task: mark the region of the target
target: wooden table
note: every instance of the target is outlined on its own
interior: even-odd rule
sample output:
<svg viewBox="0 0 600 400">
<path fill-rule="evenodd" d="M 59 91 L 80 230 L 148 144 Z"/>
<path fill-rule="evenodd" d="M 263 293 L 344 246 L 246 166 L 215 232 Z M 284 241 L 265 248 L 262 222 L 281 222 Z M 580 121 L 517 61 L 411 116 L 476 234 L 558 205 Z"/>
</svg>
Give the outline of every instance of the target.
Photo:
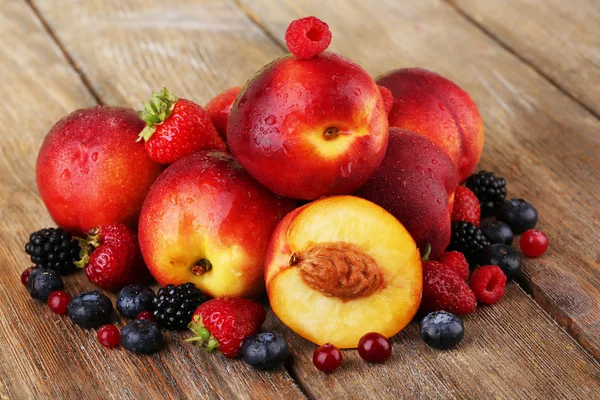
<svg viewBox="0 0 600 400">
<path fill-rule="evenodd" d="M 198 0 L 0 0 L 0 96 L 2 100 L 0 130 L 0 266 L 3 276 L 0 286 L 0 399 L 125 398 L 378 398 L 567 398 L 600 399 L 600 163 L 600 3 L 596 0 L 517 0 L 489 1 L 467 0 L 306 1 Z M 523 279 L 508 285 L 505 298 L 495 307 L 482 307 L 465 319 L 466 338 L 457 349 L 444 352 L 432 350 L 419 339 L 417 322 L 394 338 L 394 357 L 384 365 L 367 365 L 352 351 L 345 351 L 345 364 L 331 376 L 317 372 L 311 364 L 313 345 L 292 333 L 270 315 L 266 327 L 285 333 L 294 355 L 285 366 L 271 372 L 257 372 L 243 363 L 204 353 L 181 342 L 185 334 L 168 335 L 168 348 L 153 356 L 137 356 L 122 350 L 106 350 L 97 343 L 94 331 L 84 331 L 29 298 L 18 277 L 29 264 L 22 248 L 30 232 L 53 224 L 37 193 L 34 175 L 36 155 L 45 133 L 63 114 L 100 103 L 137 107 L 152 91 L 167 86 L 174 92 L 203 104 L 224 88 L 241 84 L 262 66 L 286 51 L 282 38 L 290 20 L 313 14 L 329 22 L 334 37 L 331 49 L 357 61 L 375 76 L 397 67 L 419 66 L 442 73 L 468 91 L 478 104 L 485 122 L 486 142 L 481 166 L 508 178 L 510 197 L 523 197 L 535 204 L 541 215 L 539 226 L 550 236 L 551 248 L 541 259 L 525 259 Z M 70 293 L 93 288 L 83 274 L 66 279 Z"/>
</svg>

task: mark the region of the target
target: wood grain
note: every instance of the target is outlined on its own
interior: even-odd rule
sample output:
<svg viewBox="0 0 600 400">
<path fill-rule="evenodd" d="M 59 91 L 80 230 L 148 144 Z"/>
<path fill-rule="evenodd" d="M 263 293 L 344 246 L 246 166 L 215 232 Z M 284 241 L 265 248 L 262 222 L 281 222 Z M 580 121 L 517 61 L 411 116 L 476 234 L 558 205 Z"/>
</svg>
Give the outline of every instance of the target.
<svg viewBox="0 0 600 400">
<path fill-rule="evenodd" d="M 245 0 L 242 4 L 248 14 L 276 38 L 282 38 L 290 20 L 307 15 L 315 15 L 327 21 L 333 33 L 331 49 L 349 57 L 363 66 L 375 76 L 396 68 L 419 66 L 435 71 L 453 80 L 470 93 L 480 109 L 485 125 L 485 147 L 480 167 L 494 171 L 508 180 L 509 197 L 524 198 L 533 203 L 540 213 L 539 227 L 548 234 L 551 244 L 549 251 L 540 259 L 524 259 L 524 279 L 538 302 L 596 357 L 600 359 L 600 243 L 597 239 L 600 228 L 600 166 L 598 162 L 600 151 L 600 121 L 464 19 L 449 5 L 437 0 L 415 2 L 391 0 L 368 3 L 344 3 L 344 12 L 340 13 L 335 3 L 315 0 L 265 3 Z"/>
<path fill-rule="evenodd" d="M 600 113 L 600 2 L 593 0 L 576 0 L 572 1 L 552 0 L 545 1 L 525 0 L 513 0 L 505 1 L 500 5 L 494 2 L 471 0 L 448 0 L 483 28 L 529 63 L 595 113 L 597 117 Z"/>
<path fill-rule="evenodd" d="M 4 79 L 0 94 L 5 100 L 3 122 L 0 126 L 0 188 L 0 262 L 3 274 L 0 291 L 0 398 L 22 399 L 113 398 L 185 398 L 228 399 L 305 398 L 284 368 L 268 373 L 260 373 L 239 360 L 229 361 L 183 344 L 181 339 L 188 334 L 167 334 L 167 348 L 152 356 L 136 356 L 122 349 L 108 350 L 98 344 L 94 331 L 85 331 L 70 323 L 69 319 L 51 314 L 46 306 L 31 299 L 19 281 L 19 274 L 29 265 L 22 248 L 30 232 L 53 224 L 36 192 L 34 169 L 36 154 L 45 133 L 56 120 L 75 109 L 95 104 L 93 98 L 41 25 L 30 7 L 24 1 L 0 0 L 0 59 L 0 74 Z M 94 289 L 83 273 L 65 278 L 67 291 L 73 293 Z M 125 321 L 117 320 L 121 327 Z"/>
</svg>

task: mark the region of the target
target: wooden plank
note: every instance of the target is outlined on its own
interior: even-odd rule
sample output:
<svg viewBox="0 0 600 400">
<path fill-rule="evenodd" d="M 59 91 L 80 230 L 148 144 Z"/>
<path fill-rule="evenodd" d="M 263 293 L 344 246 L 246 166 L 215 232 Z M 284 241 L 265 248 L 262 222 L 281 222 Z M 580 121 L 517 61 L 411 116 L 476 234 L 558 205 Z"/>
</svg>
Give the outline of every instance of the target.
<svg viewBox="0 0 600 400">
<path fill-rule="evenodd" d="M 210 355 L 181 342 L 185 334 L 167 334 L 168 347 L 154 356 L 136 356 L 123 349 L 107 350 L 98 344 L 94 331 L 84 331 L 74 325 L 66 318 L 53 315 L 45 305 L 33 301 L 20 283 L 19 274 L 29 265 L 22 248 L 30 232 L 53 224 L 36 192 L 34 168 L 37 151 L 46 132 L 56 120 L 75 109 L 94 104 L 94 100 L 60 50 L 48 35 L 29 5 L 23 1 L 0 0 L 0 59 L 0 74 L 3 78 L 0 95 L 4 99 L 3 122 L 0 126 L 0 217 L 0 260 L 4 278 L 0 290 L 0 370 L 0 399 L 35 398 L 41 399 L 86 398 L 240 398 L 253 399 L 276 398 L 305 398 L 284 368 L 267 374 L 256 371 L 239 360 L 231 362 L 223 357 Z M 93 288 L 83 273 L 65 279 L 67 292 L 74 293 Z M 117 324 L 122 326 L 125 321 L 118 319 Z"/>
<path fill-rule="evenodd" d="M 599 116 L 600 110 L 600 2 L 593 0 L 576 0 L 572 1 L 554 0 L 541 1 L 531 0 L 514 0 L 504 1 L 500 4 L 488 1 L 466 0 L 448 0 L 462 12 L 550 79 L 555 84 L 563 89 Z"/>
<path fill-rule="evenodd" d="M 524 278 L 538 303 L 546 310 L 598 359 L 600 354 L 600 243 L 596 238 L 600 229 L 600 166 L 597 161 L 600 150 L 600 121 L 468 22 L 447 4 L 437 0 L 415 2 L 393 0 L 365 3 L 357 1 L 344 3 L 344 12 L 340 13 L 335 3 L 314 0 L 265 3 L 243 0 L 244 9 L 274 37 L 281 39 L 290 20 L 307 15 L 315 15 L 328 22 L 333 32 L 332 50 L 348 56 L 362 65 L 375 76 L 396 68 L 418 66 L 433 70 L 453 80 L 470 93 L 480 109 L 485 124 L 486 138 L 481 167 L 494 171 L 508 180 L 509 197 L 525 198 L 536 206 L 540 214 L 539 228 L 548 234 L 551 243 L 550 250 L 540 259 L 524 259 Z"/>
<path fill-rule="evenodd" d="M 315 372 L 310 360 L 314 346 L 301 339 L 271 318 L 267 326 L 286 333 L 294 354 L 290 367 L 306 392 L 317 398 L 373 398 L 410 397 L 474 397 L 473 392 L 488 398 L 500 393 L 506 397 L 546 397 L 553 394 L 572 397 L 589 397 L 586 386 L 597 390 L 600 366 L 545 315 L 518 287 L 511 286 L 506 301 L 493 308 L 483 308 L 466 322 L 469 336 L 461 348 L 449 353 L 434 352 L 425 347 L 418 337 L 415 323 L 398 338 L 395 361 L 376 367 L 361 363 L 353 351 L 344 352 L 349 359 L 340 372 L 328 376 Z M 264 64 L 281 54 L 277 46 L 255 27 L 249 25 L 243 14 L 229 2 L 178 0 L 166 5 L 158 0 L 141 0 L 124 4 L 116 0 L 102 3 L 69 3 L 52 0 L 38 0 L 36 4 L 103 100 L 134 105 L 157 85 L 165 83 L 174 91 L 202 102 L 226 87 L 241 83 Z M 526 383 L 516 379 L 519 371 L 525 371 Z M 556 353 L 549 354 L 542 349 L 545 343 Z M 515 389 L 515 381 L 522 385 L 523 390 Z M 350 37 L 354 44 L 362 42 Z M 555 384 L 559 376 L 562 385 Z M 291 16 L 287 15 L 284 29 Z"/>
</svg>

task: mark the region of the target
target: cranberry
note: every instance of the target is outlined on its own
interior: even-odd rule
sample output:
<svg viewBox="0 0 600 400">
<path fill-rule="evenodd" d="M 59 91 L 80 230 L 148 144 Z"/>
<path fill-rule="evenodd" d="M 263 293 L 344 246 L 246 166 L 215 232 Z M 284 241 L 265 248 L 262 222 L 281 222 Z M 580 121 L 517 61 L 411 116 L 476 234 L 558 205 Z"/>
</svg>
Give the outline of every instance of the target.
<svg viewBox="0 0 600 400">
<path fill-rule="evenodd" d="M 387 360 L 391 355 L 392 350 L 391 345 L 387 338 L 381 334 L 376 332 L 372 332 L 364 335 L 359 341 L 358 348 L 359 355 L 365 360 L 369 362 L 381 363 Z"/>
<path fill-rule="evenodd" d="M 56 314 L 63 315 L 67 313 L 67 307 L 71 299 L 67 293 L 63 291 L 54 291 L 49 294 L 47 299 L 47 303 L 51 311 Z"/>
<path fill-rule="evenodd" d="M 28 284 L 29 275 L 30 275 L 32 271 L 37 267 L 33 266 L 32 266 L 23 271 L 21 275 L 21 281 L 24 286 L 27 286 Z"/>
<path fill-rule="evenodd" d="M 116 346 L 120 343 L 120 331 L 115 325 L 109 324 L 110 325 L 105 325 L 99 328 L 97 332 L 98 342 L 99 340 L 100 344 L 108 348 L 112 348 Z"/>
<path fill-rule="evenodd" d="M 338 348 L 330 343 L 327 343 L 316 349 L 313 355 L 313 362 L 316 368 L 324 372 L 331 372 L 335 370 L 341 364 L 342 360 L 342 354 Z"/>
<path fill-rule="evenodd" d="M 530 229 L 523 233 L 520 239 L 520 248 L 524 254 L 530 257 L 538 257 L 545 253 L 548 247 L 548 238 L 542 231 L 534 229 Z"/>
<path fill-rule="evenodd" d="M 155 321 L 155 318 L 152 312 L 148 311 L 143 311 L 139 313 L 136 318 L 138 320 L 142 320 Z"/>
</svg>

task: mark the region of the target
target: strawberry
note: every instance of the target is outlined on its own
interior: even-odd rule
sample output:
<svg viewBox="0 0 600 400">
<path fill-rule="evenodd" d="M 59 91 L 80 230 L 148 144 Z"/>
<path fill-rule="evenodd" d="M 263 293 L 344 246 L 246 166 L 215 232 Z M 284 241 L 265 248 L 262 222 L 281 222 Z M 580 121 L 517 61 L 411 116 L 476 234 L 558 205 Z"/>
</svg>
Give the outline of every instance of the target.
<svg viewBox="0 0 600 400">
<path fill-rule="evenodd" d="M 423 289 L 422 300 L 420 310 L 426 313 L 437 311 L 445 311 L 460 315 L 474 312 L 477 304 L 476 298 L 473 292 L 466 283 L 457 273 L 440 262 L 432 261 L 423 262 Z"/>
<path fill-rule="evenodd" d="M 448 251 L 450 252 L 445 252 L 439 257 L 439 261 L 447 267 L 455 271 L 464 281 L 468 281 L 470 271 L 468 263 L 463 253 L 456 251 Z"/>
<path fill-rule="evenodd" d="M 192 322 L 187 326 L 196 336 L 186 340 L 206 347 L 207 351 L 212 352 L 218 348 L 223 355 L 230 358 L 240 357 L 241 351 L 241 346 L 244 339 L 258 332 L 266 317 L 266 313 L 263 307 L 257 302 L 243 298 L 216 298 L 208 301 L 199 306 L 192 317 Z"/>
<path fill-rule="evenodd" d="M 108 291 L 117 291 L 128 285 L 135 283 L 147 283 L 150 279 L 150 275 L 142 257 L 138 242 L 137 236 L 132 230 L 122 223 L 115 223 L 95 228 L 88 233 L 87 239 L 79 239 L 81 248 L 80 261 L 75 262 L 79 268 L 84 268 L 88 279 L 97 286 Z"/>
<path fill-rule="evenodd" d="M 142 103 L 144 108 L 138 115 L 146 122 L 146 126 L 139 135 L 138 140 L 145 140 L 145 148 L 151 159 L 156 162 L 163 164 L 171 164 L 183 157 L 201 150 L 212 150 L 227 151 L 227 146 L 212 124 L 208 113 L 199 105 L 189 100 L 176 98 L 165 87 L 161 92 L 152 94 L 151 101 Z"/>
<path fill-rule="evenodd" d="M 479 201 L 476 195 L 468 188 L 464 186 L 458 186 L 455 191 L 454 204 L 451 216 L 451 222 L 469 222 L 477 226 L 479 226 L 481 210 Z"/>
</svg>

